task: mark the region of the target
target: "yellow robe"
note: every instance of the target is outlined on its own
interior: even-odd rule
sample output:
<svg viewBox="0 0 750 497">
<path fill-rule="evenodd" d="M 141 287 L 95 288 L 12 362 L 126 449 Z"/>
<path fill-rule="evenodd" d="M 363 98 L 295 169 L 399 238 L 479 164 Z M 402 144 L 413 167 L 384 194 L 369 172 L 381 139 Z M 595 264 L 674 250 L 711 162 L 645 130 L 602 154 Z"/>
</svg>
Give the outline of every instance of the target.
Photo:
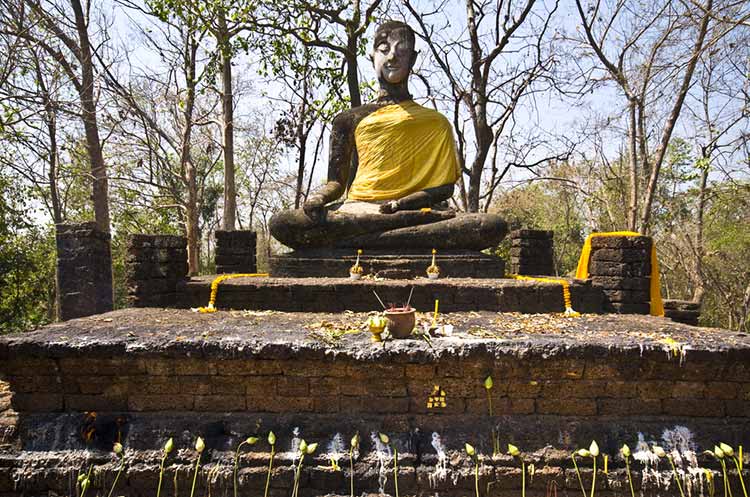
<svg viewBox="0 0 750 497">
<path fill-rule="evenodd" d="M 394 200 L 425 189 L 455 183 L 459 177 L 459 169 L 456 157 L 452 128 L 448 120 L 439 112 L 423 107 L 411 100 L 380 108 L 363 119 L 354 131 L 359 161 L 357 174 L 348 194 L 348 200 L 373 201 Z"/>
</svg>

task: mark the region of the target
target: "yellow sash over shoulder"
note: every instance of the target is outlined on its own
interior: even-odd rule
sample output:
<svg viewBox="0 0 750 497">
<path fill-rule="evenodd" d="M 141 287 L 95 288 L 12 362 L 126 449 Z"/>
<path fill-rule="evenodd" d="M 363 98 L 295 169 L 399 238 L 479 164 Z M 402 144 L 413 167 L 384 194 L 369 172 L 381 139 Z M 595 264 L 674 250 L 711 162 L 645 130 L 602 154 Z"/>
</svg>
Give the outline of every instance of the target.
<svg viewBox="0 0 750 497">
<path fill-rule="evenodd" d="M 355 135 L 359 164 L 355 179 L 349 191 L 348 200 L 379 201 L 398 199 L 412 193 L 426 189 L 456 182 L 460 176 L 456 156 L 452 128 L 448 120 L 439 112 L 423 107 L 411 100 L 380 108 L 363 119 L 356 128 Z"/>
</svg>

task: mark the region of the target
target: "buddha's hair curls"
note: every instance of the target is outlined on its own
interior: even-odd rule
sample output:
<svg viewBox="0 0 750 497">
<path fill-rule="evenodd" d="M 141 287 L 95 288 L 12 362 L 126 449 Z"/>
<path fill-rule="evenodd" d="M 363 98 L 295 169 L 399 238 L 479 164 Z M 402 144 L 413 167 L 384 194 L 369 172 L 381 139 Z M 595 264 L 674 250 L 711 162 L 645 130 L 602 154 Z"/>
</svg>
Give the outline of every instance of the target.
<svg viewBox="0 0 750 497">
<path fill-rule="evenodd" d="M 404 30 L 406 33 L 406 38 L 413 47 L 415 46 L 415 34 L 412 28 L 407 24 L 405 22 L 393 20 L 388 20 L 377 26 L 374 37 L 374 46 L 377 46 L 381 39 L 387 37 L 389 33 L 393 31 Z"/>
</svg>

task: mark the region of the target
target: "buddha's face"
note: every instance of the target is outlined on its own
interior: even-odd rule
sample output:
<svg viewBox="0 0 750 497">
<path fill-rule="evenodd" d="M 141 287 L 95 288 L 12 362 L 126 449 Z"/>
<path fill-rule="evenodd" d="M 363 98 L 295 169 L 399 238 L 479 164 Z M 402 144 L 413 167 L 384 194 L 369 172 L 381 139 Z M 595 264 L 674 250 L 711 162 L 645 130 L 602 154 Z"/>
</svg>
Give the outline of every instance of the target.
<svg viewBox="0 0 750 497">
<path fill-rule="evenodd" d="M 399 84 L 406 80 L 416 59 L 416 54 L 413 43 L 410 40 L 405 29 L 394 29 L 378 35 L 375 41 L 373 56 L 373 62 L 375 70 L 379 80 L 392 84 Z"/>
</svg>

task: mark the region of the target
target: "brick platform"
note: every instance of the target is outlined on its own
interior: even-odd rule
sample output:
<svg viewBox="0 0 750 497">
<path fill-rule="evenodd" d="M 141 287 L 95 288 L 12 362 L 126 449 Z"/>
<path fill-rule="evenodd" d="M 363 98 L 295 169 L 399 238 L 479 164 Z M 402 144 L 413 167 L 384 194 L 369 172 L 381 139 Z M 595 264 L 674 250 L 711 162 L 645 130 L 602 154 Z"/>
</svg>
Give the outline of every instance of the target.
<svg viewBox="0 0 750 497">
<path fill-rule="evenodd" d="M 433 308 L 435 299 L 440 300 L 440 309 L 447 312 L 481 310 L 508 312 L 541 313 L 565 311 L 561 284 L 507 279 L 480 279 L 458 278 L 431 280 L 424 278 L 413 280 L 378 280 L 366 279 L 355 281 L 345 278 L 237 278 L 222 282 L 219 288 L 216 303 L 218 308 L 318 312 L 365 311 L 376 310 L 381 307 L 372 291 L 375 291 L 386 304 L 394 303 L 400 305 L 406 302 L 411 289 L 414 288 L 411 304 L 418 309 L 428 310 Z M 204 306 L 208 303 L 213 276 L 194 277 L 178 285 L 178 306 L 185 308 Z M 597 313 L 602 311 L 602 292 L 587 281 L 570 279 L 573 308 L 582 312 Z"/>
<path fill-rule="evenodd" d="M 302 250 L 271 257 L 271 275 L 275 277 L 306 278 L 347 277 L 349 273 L 349 269 L 356 261 L 356 251 L 348 249 L 328 249 L 324 250 Z M 405 248 L 397 252 L 380 250 L 368 250 L 359 258 L 365 274 L 381 278 L 396 279 L 412 279 L 426 276 L 426 269 L 431 263 L 432 256 L 430 250 Z M 436 263 L 439 267 L 441 278 L 503 278 L 505 271 L 505 263 L 501 258 L 476 251 L 440 250 L 436 256 Z"/>
<path fill-rule="evenodd" d="M 319 453 L 306 463 L 302 495 L 347 494 L 346 474 L 327 471 L 326 445 L 335 432 L 342 433 L 346 441 L 357 431 L 363 436 L 362 455 L 357 466 L 357 493 L 377 491 L 377 460 L 368 434 L 379 431 L 388 433 L 400 449 L 400 486 L 404 495 L 435 493 L 428 477 L 436 462 L 431 433 L 440 434 L 450 455 L 448 480 L 436 483 L 441 495 L 469 495 L 473 468 L 460 452 L 465 441 L 471 441 L 483 455 L 482 482 L 491 486 L 489 496 L 517 496 L 520 479 L 518 464 L 508 457 L 488 458 L 490 428 L 496 425 L 502 443 L 515 442 L 539 471 L 528 495 L 541 496 L 551 480 L 561 491 L 576 492 L 577 483 L 568 454 L 596 438 L 603 452 L 610 455 L 610 482 L 603 478 L 602 494 L 625 491 L 622 462 L 614 456 L 623 442 L 635 447 L 639 431 L 649 440 L 659 440 L 662 431 L 680 425 L 691 430 L 699 451 L 721 441 L 737 446 L 750 434 L 750 337 L 721 330 L 704 330 L 648 316 L 584 316 L 580 318 L 468 312 L 441 316 L 455 326 L 454 337 L 394 341 L 373 345 L 366 333 L 347 333 L 365 322 L 366 314 L 322 314 L 255 312 L 194 313 L 178 310 L 130 309 L 53 325 L 36 332 L 0 338 L 0 379 L 10 385 L 12 407 L 17 413 L 14 448 L 0 455 L 0 494 L 35 495 L 43 492 L 70 493 L 68 475 L 92 463 L 99 465 L 98 489 L 111 482 L 116 467 L 108 450 L 118 431 L 128 452 L 130 470 L 120 494 L 136 496 L 154 494 L 161 444 L 173 435 L 177 449 L 189 449 L 198 434 L 206 437 L 208 449 L 199 483 L 204 490 L 208 471 L 217 464 L 222 473 L 214 492 L 231 492 L 232 451 L 245 436 L 276 431 L 279 451 L 273 496 L 289 494 L 291 431 L 298 426 L 304 439 L 320 443 Z M 247 495 L 263 487 L 268 446 L 262 442 L 244 457 L 240 489 Z M 177 450 L 168 462 L 169 496 L 175 471 L 182 491 L 189 485 L 192 451 Z M 428 409 L 425 402 L 436 384 L 447 393 L 446 409 Z M 483 379 L 489 374 L 495 379 L 492 394 L 496 417 L 489 419 Z M 95 429 L 89 443 L 82 436 L 88 426 Z M 711 459 L 700 456 L 700 465 L 716 468 Z M 634 467 L 638 489 L 640 467 Z M 669 468 L 659 467 L 669 480 Z M 671 488 L 660 495 L 675 495 Z M 392 478 L 385 489 L 392 492 Z"/>
</svg>

